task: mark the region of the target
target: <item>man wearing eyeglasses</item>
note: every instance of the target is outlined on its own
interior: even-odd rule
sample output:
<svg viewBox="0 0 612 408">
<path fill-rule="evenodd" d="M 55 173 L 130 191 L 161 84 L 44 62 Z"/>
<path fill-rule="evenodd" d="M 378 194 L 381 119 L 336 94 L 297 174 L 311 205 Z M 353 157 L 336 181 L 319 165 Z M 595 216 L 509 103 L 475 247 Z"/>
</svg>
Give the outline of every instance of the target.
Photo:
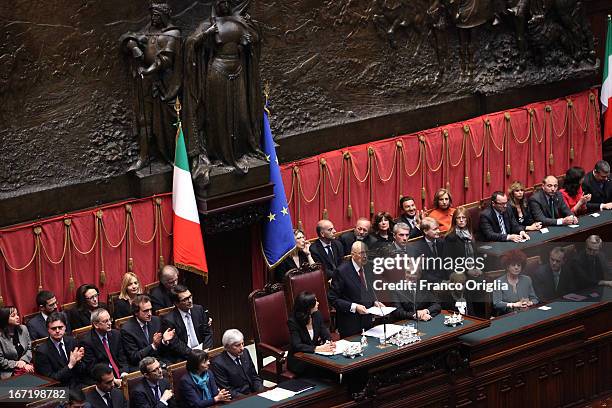
<svg viewBox="0 0 612 408">
<path fill-rule="evenodd" d="M 132 408 L 161 408 L 168 407 L 172 408 L 177 406 L 169 381 L 164 378 L 160 362 L 153 357 L 144 357 L 139 364 L 139 369 L 145 378 L 130 387 L 130 399 Z"/>
<path fill-rule="evenodd" d="M 154 312 L 160 309 L 167 308 L 173 306 L 172 300 L 170 298 L 170 292 L 179 282 L 179 273 L 177 268 L 172 265 L 165 265 L 159 273 L 159 278 L 160 284 L 149 292 Z"/>
<path fill-rule="evenodd" d="M 35 369 L 37 373 L 58 381 L 61 385 L 74 389 L 80 389 L 81 385 L 80 379 L 85 370 L 82 361 L 85 352 L 83 347 L 78 347 L 76 339 L 70 336 L 65 336 L 66 326 L 66 319 L 64 315 L 58 312 L 52 312 L 47 319 L 47 333 L 49 337 L 46 342 L 39 345 L 34 352 Z"/>
<path fill-rule="evenodd" d="M 481 211 L 479 226 L 481 236 L 480 238 L 485 241 L 503 241 L 522 242 L 530 239 L 529 235 L 524 231 L 524 227 L 520 225 L 514 216 L 513 212 L 509 210 L 507 196 L 501 191 L 495 191 L 491 197 L 491 205 Z"/>
<path fill-rule="evenodd" d="M 207 312 L 202 305 L 194 304 L 192 295 L 188 288 L 182 285 L 176 285 L 171 291 L 170 296 L 175 306 L 174 310 L 163 317 L 162 322 L 162 332 L 169 328 L 175 330 L 175 335 L 169 346 L 171 354 L 175 361 L 181 360 L 185 360 L 194 348 L 208 350 L 212 345 L 212 329 Z"/>
<path fill-rule="evenodd" d="M 49 291 L 44 290 L 37 293 L 36 300 L 40 313 L 36 314 L 34 317 L 30 318 L 26 324 L 31 340 L 43 338 L 48 336 L 47 325 L 47 318 L 54 312 L 58 311 L 57 301 L 55 295 Z M 67 321 L 65 330 L 67 334 L 70 334 L 70 327 Z"/>
</svg>

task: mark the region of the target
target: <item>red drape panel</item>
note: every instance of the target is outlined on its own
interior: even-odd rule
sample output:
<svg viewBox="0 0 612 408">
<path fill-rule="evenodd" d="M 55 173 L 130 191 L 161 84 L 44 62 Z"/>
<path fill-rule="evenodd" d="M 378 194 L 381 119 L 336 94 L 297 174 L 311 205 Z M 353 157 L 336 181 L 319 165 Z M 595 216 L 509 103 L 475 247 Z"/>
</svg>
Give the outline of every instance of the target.
<svg viewBox="0 0 612 408">
<path fill-rule="evenodd" d="M 325 216 L 333 221 L 338 231 L 351 228 L 358 217 L 370 217 L 371 212 L 388 211 L 394 216 L 398 214 L 397 201 L 402 196 L 409 195 L 415 198 L 419 207 L 421 203 L 431 209 L 433 193 L 440 187 L 450 188 L 455 206 L 476 201 L 489 196 L 496 190 L 506 191 L 511 183 L 517 180 L 529 186 L 539 183 L 546 174 L 562 175 L 570 165 L 579 165 L 588 170 L 601 158 L 601 136 L 597 105 L 597 90 L 590 90 L 563 98 L 531 104 L 520 108 L 494 113 L 466 121 L 395 138 L 354 146 L 285 164 L 281 167 L 294 225 L 301 223 L 308 237 L 314 237 L 316 221 Z"/>
<path fill-rule="evenodd" d="M 168 263 L 171 255 L 172 206 L 170 194 L 144 199 L 121 203 L 0 230 L 0 290 L 4 303 L 17 306 L 22 314 L 36 311 L 35 296 L 39 288 L 53 291 L 61 304 L 74 301 L 74 289 L 83 283 L 93 283 L 101 289 L 102 301 L 106 300 L 107 293 L 119 290 L 123 274 L 130 269 L 138 275 L 143 285 L 155 281 L 161 254 Z M 103 270 L 105 277 L 104 283 L 101 274 Z"/>
</svg>

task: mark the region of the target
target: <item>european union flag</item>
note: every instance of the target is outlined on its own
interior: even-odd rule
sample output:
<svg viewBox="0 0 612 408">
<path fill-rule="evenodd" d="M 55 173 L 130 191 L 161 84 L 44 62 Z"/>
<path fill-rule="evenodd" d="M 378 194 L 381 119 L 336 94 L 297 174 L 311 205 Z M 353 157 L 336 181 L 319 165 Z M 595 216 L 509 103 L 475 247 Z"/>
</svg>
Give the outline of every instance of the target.
<svg viewBox="0 0 612 408">
<path fill-rule="evenodd" d="M 283 184 L 279 165 L 275 149 L 275 145 L 270 127 L 267 110 L 264 110 L 264 119 L 263 150 L 269 163 L 270 173 L 270 180 L 274 185 L 274 197 L 270 203 L 269 213 L 264 220 L 263 233 L 263 238 L 262 236 L 264 256 L 268 267 L 274 267 L 278 263 L 284 259 L 287 254 L 295 248 L 295 242 L 291 220 L 286 196 Z"/>
</svg>

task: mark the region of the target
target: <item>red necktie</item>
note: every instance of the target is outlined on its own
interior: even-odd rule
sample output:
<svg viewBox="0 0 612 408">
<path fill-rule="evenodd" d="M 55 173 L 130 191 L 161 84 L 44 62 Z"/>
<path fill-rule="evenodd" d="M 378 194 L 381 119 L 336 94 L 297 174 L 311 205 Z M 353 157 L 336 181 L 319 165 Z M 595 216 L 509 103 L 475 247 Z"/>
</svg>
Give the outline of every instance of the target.
<svg viewBox="0 0 612 408">
<path fill-rule="evenodd" d="M 106 335 L 102 340 L 103 345 L 105 349 L 107 356 L 115 374 L 116 378 L 120 378 L 120 375 L 119 370 L 113 358 L 109 347 L 107 342 Z"/>
</svg>

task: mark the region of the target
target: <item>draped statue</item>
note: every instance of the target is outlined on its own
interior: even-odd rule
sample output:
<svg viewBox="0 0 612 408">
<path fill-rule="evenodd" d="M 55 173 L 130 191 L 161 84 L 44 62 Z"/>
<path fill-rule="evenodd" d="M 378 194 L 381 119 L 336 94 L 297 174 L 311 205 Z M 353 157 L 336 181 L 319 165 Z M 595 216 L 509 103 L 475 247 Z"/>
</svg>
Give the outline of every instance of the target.
<svg viewBox="0 0 612 408">
<path fill-rule="evenodd" d="M 263 101 L 259 76 L 260 34 L 255 23 L 245 12 L 248 1 L 243 1 L 233 7 L 228 0 L 215 0 L 209 21 L 202 22 L 187 39 L 185 46 L 185 85 L 183 126 L 187 135 L 189 155 L 192 160 L 192 177 L 198 185 L 208 185 L 211 166 L 229 166 L 242 175 L 248 172 L 250 158 L 263 156 L 260 146 L 263 112 Z"/>
</svg>

